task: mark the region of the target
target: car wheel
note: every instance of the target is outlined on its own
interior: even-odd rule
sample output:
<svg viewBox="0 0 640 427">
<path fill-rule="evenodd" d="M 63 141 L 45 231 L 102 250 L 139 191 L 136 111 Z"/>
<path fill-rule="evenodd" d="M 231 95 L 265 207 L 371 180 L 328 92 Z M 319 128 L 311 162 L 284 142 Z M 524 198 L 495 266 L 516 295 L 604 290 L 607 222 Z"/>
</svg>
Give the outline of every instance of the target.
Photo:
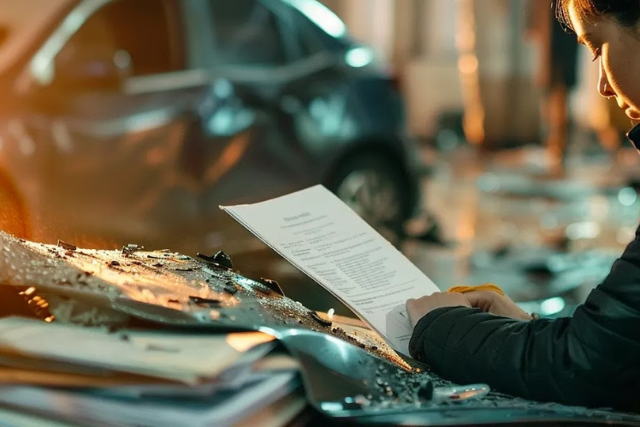
<svg viewBox="0 0 640 427">
<path fill-rule="evenodd" d="M 29 225 L 25 205 L 17 190 L 10 179 L 0 170 L 0 230 L 4 231 L 17 237 L 24 238 L 29 238 L 30 234 Z"/>
<path fill-rule="evenodd" d="M 328 187 L 332 191 L 384 237 L 397 247 L 401 242 L 404 235 L 403 228 L 407 210 L 408 198 L 404 177 L 398 167 L 388 160 L 380 156 L 366 155 L 352 158 L 344 163 L 334 175 Z"/>
</svg>

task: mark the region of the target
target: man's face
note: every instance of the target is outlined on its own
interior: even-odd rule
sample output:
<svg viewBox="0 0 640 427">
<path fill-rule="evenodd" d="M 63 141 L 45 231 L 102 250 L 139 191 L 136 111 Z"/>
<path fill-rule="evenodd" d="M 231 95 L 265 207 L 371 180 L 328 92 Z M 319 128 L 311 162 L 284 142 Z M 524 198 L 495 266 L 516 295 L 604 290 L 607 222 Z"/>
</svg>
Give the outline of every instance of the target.
<svg viewBox="0 0 640 427">
<path fill-rule="evenodd" d="M 638 77 L 640 73 L 640 26 L 632 27 L 624 27 L 616 21 L 607 17 L 582 17 L 575 7 L 575 2 L 571 1 L 569 7 L 569 16 L 579 42 L 585 45 L 599 62 L 600 75 L 598 85 L 598 92 L 605 97 L 615 97 L 620 108 L 624 110 L 627 116 L 635 120 L 640 120 L 640 81 Z"/>
</svg>

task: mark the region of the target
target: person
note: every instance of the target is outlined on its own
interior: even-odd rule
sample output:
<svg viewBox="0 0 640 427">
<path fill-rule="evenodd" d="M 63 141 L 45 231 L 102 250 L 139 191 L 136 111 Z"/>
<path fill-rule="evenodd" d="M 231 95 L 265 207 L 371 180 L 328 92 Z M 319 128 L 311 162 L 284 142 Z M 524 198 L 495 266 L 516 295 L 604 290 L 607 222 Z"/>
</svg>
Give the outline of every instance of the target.
<svg viewBox="0 0 640 427">
<path fill-rule="evenodd" d="M 573 36 L 564 31 L 560 23 L 554 19 L 554 9 L 550 0 L 529 0 L 526 30 L 527 37 L 538 45 L 539 55 L 537 81 L 542 90 L 540 101 L 540 110 L 542 122 L 545 127 L 546 135 L 546 155 L 552 174 L 562 174 L 566 157 L 566 143 L 569 136 L 569 94 L 577 86 L 578 50 L 578 44 Z"/>
<path fill-rule="evenodd" d="M 615 262 L 608 276 L 589 295 L 585 302 L 576 309 L 572 317 L 552 319 L 533 319 L 508 298 L 492 291 L 479 291 L 467 293 L 439 293 L 406 302 L 407 312 L 414 328 L 410 344 L 410 354 L 416 359 L 430 365 L 434 372 L 459 384 L 485 382 L 497 390 L 528 399 L 591 407 L 601 407 L 640 412 L 640 226 L 634 239 Z M 640 120 L 640 83 L 637 78 L 640 68 L 640 0 L 557 0 L 558 17 L 577 35 L 577 40 L 588 48 L 599 65 L 598 91 L 602 96 L 614 98 L 630 119 Z M 636 147 L 640 147 L 640 129 L 637 125 L 628 135 Z"/>
</svg>

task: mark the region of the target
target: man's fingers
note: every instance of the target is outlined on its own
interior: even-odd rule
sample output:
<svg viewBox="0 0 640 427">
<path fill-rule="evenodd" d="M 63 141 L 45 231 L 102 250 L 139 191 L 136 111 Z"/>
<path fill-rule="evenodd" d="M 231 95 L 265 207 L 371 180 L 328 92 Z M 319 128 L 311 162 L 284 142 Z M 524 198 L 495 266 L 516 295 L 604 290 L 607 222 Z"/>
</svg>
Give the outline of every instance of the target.
<svg viewBox="0 0 640 427">
<path fill-rule="evenodd" d="M 470 305 L 473 307 L 482 309 L 484 311 L 488 311 L 491 307 L 495 298 L 498 294 L 494 292 L 490 291 L 473 291 L 464 294 Z"/>
<path fill-rule="evenodd" d="M 436 309 L 447 307 L 472 307 L 466 296 L 458 293 L 445 293 L 437 292 L 427 296 L 425 296 L 418 299 L 408 299 L 405 304 L 410 321 L 413 326 L 423 317 L 432 311 Z"/>
<path fill-rule="evenodd" d="M 418 300 L 412 298 L 407 300 L 405 304 L 409 318 L 412 327 L 416 325 L 418 319 L 415 319 L 416 315 L 415 313 L 417 309 L 418 301 Z"/>
<path fill-rule="evenodd" d="M 483 302 L 485 298 L 480 291 L 474 291 L 464 294 L 471 306 L 476 307 L 482 300 Z"/>
</svg>

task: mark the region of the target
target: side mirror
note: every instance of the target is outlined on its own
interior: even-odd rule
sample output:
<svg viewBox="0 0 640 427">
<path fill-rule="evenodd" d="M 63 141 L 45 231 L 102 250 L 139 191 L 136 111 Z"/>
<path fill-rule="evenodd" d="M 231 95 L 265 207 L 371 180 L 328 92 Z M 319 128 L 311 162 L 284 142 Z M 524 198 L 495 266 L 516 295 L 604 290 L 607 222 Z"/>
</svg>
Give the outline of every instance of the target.
<svg viewBox="0 0 640 427">
<path fill-rule="evenodd" d="M 54 68 L 55 75 L 52 85 L 57 88 L 69 91 L 112 91 L 119 90 L 124 79 L 130 75 L 131 65 L 130 55 L 126 51 L 120 50 L 110 54 L 104 54 L 97 49 L 84 52 L 75 52 L 68 56 L 63 52 L 56 58 Z"/>
</svg>

